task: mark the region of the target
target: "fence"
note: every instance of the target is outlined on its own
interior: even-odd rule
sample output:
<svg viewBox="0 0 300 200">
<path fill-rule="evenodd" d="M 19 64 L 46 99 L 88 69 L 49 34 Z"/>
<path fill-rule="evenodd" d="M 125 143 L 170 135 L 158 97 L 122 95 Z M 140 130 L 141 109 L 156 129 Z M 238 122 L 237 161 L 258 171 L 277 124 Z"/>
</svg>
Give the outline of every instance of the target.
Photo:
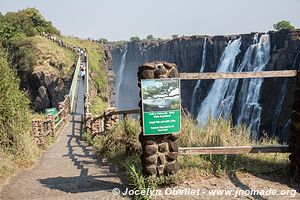
<svg viewBox="0 0 300 200">
<path fill-rule="evenodd" d="M 208 147 L 179 147 L 178 150 L 179 154 L 183 155 L 208 154 L 235 154 L 258 153 L 291 153 L 292 151 L 290 145 L 269 145 L 267 146 L 246 146 Z M 204 80 L 213 79 L 230 79 L 237 78 L 241 79 L 250 78 L 281 78 L 296 77 L 299 73 L 295 70 L 282 70 L 278 71 L 272 71 L 250 72 L 232 72 L 228 73 L 224 72 L 220 73 L 180 73 L 179 77 L 182 80 L 191 80 L 200 79 Z M 116 115 L 123 115 L 123 119 L 129 114 L 139 114 L 141 109 L 136 109 L 134 110 L 113 110 L 109 112 L 105 112 L 103 115 L 91 117 L 89 123 L 87 130 L 94 135 L 106 132 L 104 118 L 110 118 Z"/>
</svg>

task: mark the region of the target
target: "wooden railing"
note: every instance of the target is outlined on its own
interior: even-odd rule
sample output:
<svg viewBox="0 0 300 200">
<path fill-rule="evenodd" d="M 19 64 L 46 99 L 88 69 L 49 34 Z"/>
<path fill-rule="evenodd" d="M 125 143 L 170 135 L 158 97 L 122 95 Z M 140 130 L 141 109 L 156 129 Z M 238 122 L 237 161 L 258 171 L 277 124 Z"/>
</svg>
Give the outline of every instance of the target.
<svg viewBox="0 0 300 200">
<path fill-rule="evenodd" d="M 289 145 L 268 145 L 264 146 L 240 146 L 210 147 L 179 147 L 179 154 L 182 155 L 195 155 L 214 154 L 238 154 L 259 153 L 290 153 L 291 151 L 289 147 Z"/>
<path fill-rule="evenodd" d="M 236 154 L 259 153 L 291 153 L 290 145 L 268 145 L 266 146 L 238 146 L 216 147 L 179 147 L 178 151 L 180 155 L 211 154 Z M 243 78 L 241 79 L 250 78 L 263 78 L 286 77 L 297 77 L 297 70 L 281 70 L 279 71 L 272 71 L 250 72 L 232 72 L 202 73 L 180 73 L 180 79 L 183 80 L 208 79 L 220 79 Z M 87 131 L 92 133 L 93 136 L 102 133 L 106 132 L 105 125 L 105 119 L 114 116 L 119 115 L 123 115 L 123 119 L 129 114 L 139 114 L 141 109 L 135 109 L 133 110 L 116 110 L 105 112 L 101 115 L 91 117 L 87 119 L 89 121 L 87 127 Z"/>
<path fill-rule="evenodd" d="M 217 72 L 207 73 L 209 72 L 201 73 L 180 73 L 180 79 L 183 80 L 195 80 L 202 79 L 200 80 L 220 79 L 238 79 L 257 78 L 275 78 L 282 77 L 280 78 L 289 77 L 294 77 L 298 74 L 296 70 L 279 70 L 277 71 L 269 71 L 249 72 Z"/>
<path fill-rule="evenodd" d="M 55 115 L 47 115 L 46 114 L 45 119 L 36 119 L 32 121 L 32 131 L 31 131 L 35 141 L 38 144 L 44 144 L 45 142 L 45 138 L 50 135 L 54 137 L 57 131 L 62 125 L 66 118 L 70 113 L 70 98 L 67 94 L 63 101 L 58 104 L 59 112 Z M 55 122 L 57 118 L 59 118 L 59 120 L 56 124 Z"/>
</svg>

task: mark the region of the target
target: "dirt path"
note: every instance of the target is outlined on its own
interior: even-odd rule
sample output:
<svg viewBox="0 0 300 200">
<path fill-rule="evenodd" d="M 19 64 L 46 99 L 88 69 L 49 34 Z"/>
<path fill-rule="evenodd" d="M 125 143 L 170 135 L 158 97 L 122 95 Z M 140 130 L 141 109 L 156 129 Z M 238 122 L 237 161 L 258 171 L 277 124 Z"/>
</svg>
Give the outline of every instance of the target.
<svg viewBox="0 0 300 200">
<path fill-rule="evenodd" d="M 209 200 L 220 199 L 228 200 L 233 199 L 238 199 L 269 200 L 287 200 L 300 199 L 300 188 L 294 187 L 290 187 L 285 184 L 280 183 L 254 176 L 253 175 L 243 176 L 234 174 L 226 178 L 209 177 L 207 178 L 204 177 L 200 180 L 195 181 L 191 182 L 191 181 L 181 184 L 171 189 L 167 188 L 163 190 L 153 199 L 158 200 L 164 200 L 201 199 Z"/>
<path fill-rule="evenodd" d="M 10 199 L 19 200 L 28 199 L 32 200 L 45 199 L 99 199 L 108 200 L 117 198 L 110 192 L 114 188 L 124 188 L 119 177 L 114 173 L 110 173 L 109 166 L 104 163 L 100 164 L 91 150 L 85 143 L 81 141 L 81 130 L 82 126 L 81 121 L 83 110 L 83 82 L 79 79 L 76 113 L 72 115 L 70 121 L 61 131 L 56 143 L 44 153 L 39 162 L 33 169 L 19 173 L 11 178 L 4 187 L 0 190 L 0 200 L 6 200 Z"/>
</svg>

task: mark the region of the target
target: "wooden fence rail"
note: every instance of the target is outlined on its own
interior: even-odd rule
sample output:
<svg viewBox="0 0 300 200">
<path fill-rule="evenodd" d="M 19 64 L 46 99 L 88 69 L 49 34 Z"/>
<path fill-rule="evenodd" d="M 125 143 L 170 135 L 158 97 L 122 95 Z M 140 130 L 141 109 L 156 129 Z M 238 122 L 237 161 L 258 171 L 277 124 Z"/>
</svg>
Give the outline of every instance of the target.
<svg viewBox="0 0 300 200">
<path fill-rule="evenodd" d="M 265 146 L 238 146 L 218 147 L 180 147 L 179 150 L 179 154 L 182 155 L 196 155 L 215 154 L 237 154 L 258 153 L 289 153 L 291 152 L 289 146 L 290 145 L 267 145 Z"/>
<path fill-rule="evenodd" d="M 276 71 L 270 71 L 250 72 L 217 72 L 207 73 L 209 72 L 203 73 L 180 73 L 180 79 L 183 80 L 190 80 L 207 79 L 205 80 L 214 79 L 227 79 L 238 78 L 242 79 L 251 78 L 266 78 L 285 77 L 295 77 L 297 74 L 297 70 L 278 70 Z"/>
</svg>

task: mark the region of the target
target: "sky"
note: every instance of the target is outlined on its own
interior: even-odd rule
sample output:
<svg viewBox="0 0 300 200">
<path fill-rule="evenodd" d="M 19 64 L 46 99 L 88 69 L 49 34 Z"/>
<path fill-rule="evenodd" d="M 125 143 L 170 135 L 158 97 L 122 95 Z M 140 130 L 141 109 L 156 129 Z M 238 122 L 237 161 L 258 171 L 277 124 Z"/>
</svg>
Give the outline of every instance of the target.
<svg viewBox="0 0 300 200">
<path fill-rule="evenodd" d="M 155 37 L 166 38 L 171 38 L 172 35 L 212 35 L 235 34 L 255 32 L 266 32 L 273 29 L 273 24 L 282 20 L 289 20 L 295 27 L 300 28 L 300 0 L 192 0 L 86 0 L 0 0 L 0 12 L 3 14 L 10 11 L 16 11 L 30 7 L 34 7 L 38 9 L 46 19 L 52 21 L 55 26 L 60 30 L 62 34 L 76 36 L 82 38 L 92 38 L 94 39 L 105 38 L 111 41 L 122 40 L 129 40 L 130 37 L 137 36 L 142 39 L 151 34 Z"/>
</svg>

